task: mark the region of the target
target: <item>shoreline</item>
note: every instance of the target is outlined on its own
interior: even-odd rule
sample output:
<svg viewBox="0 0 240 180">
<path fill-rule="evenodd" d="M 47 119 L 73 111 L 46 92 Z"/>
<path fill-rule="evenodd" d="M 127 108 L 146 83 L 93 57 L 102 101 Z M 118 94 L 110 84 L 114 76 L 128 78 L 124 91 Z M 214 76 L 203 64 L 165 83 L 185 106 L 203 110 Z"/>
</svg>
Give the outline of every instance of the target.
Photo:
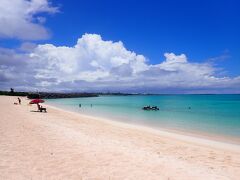
<svg viewBox="0 0 240 180">
<path fill-rule="evenodd" d="M 232 146 L 234 150 L 235 149 L 237 149 L 240 153 L 240 138 L 236 138 L 228 136 L 226 137 L 222 135 L 219 135 L 197 131 L 193 131 L 181 129 L 172 128 L 162 128 L 158 127 L 154 128 L 153 126 L 146 124 L 129 123 L 116 119 L 112 118 L 98 117 L 96 115 L 92 115 L 84 114 L 70 109 L 64 109 L 64 107 L 63 106 L 59 107 L 52 104 L 45 103 L 48 107 L 63 111 L 70 113 L 76 114 L 82 117 L 89 118 L 99 121 L 100 121 L 114 125 L 130 128 L 137 129 L 156 134 L 168 136 L 177 138 L 180 140 L 184 140 L 192 143 L 193 142 L 200 141 L 204 144 L 207 145 L 211 145 L 212 143 L 220 147 L 226 146 L 227 147 Z"/>
<path fill-rule="evenodd" d="M 13 105 L 17 97 L 0 96 L 0 159 L 0 179 L 91 179 L 149 179 L 164 180 L 191 179 L 202 180 L 207 179 L 212 180 L 219 179 L 223 180 L 227 179 L 238 180 L 240 176 L 240 152 L 237 145 L 232 145 L 163 131 L 155 131 L 150 128 L 136 126 L 110 120 L 110 121 L 95 117 L 95 118 L 82 115 L 74 112 L 68 111 L 49 105 L 42 105 L 47 108 L 47 113 L 36 112 L 37 107 L 34 105 L 28 105 L 29 100 L 22 98 L 22 105 Z"/>
</svg>

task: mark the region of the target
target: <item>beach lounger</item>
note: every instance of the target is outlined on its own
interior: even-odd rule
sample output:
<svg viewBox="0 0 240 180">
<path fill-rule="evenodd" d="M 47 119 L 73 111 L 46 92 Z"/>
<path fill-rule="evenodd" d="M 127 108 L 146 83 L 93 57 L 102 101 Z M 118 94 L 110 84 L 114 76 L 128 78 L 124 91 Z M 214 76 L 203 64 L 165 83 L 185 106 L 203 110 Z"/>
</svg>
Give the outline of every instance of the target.
<svg viewBox="0 0 240 180">
<path fill-rule="evenodd" d="M 44 112 L 42 111 L 47 112 L 46 108 L 41 107 L 43 106 L 38 106 L 38 110 L 41 112 Z"/>
</svg>

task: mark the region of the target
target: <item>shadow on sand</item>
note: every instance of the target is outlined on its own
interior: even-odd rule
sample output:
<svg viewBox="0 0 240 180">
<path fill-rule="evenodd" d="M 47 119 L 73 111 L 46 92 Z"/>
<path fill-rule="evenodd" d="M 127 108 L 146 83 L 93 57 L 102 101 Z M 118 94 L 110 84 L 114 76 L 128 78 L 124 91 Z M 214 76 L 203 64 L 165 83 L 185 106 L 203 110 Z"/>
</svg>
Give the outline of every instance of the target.
<svg viewBox="0 0 240 180">
<path fill-rule="evenodd" d="M 32 110 L 29 112 L 36 112 L 41 113 L 41 111 L 36 110 Z M 48 112 L 43 112 L 46 113 Z"/>
</svg>

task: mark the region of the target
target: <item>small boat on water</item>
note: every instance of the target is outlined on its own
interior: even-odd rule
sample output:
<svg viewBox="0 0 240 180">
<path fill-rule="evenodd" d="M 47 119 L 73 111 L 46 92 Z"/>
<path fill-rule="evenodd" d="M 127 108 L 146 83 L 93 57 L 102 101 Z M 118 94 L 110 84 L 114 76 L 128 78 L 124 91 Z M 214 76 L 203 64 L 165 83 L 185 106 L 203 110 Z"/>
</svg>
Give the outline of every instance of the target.
<svg viewBox="0 0 240 180">
<path fill-rule="evenodd" d="M 155 110 L 155 111 L 160 109 L 156 106 L 151 106 L 153 107 L 149 106 L 145 106 L 141 109 L 146 110 Z"/>
</svg>

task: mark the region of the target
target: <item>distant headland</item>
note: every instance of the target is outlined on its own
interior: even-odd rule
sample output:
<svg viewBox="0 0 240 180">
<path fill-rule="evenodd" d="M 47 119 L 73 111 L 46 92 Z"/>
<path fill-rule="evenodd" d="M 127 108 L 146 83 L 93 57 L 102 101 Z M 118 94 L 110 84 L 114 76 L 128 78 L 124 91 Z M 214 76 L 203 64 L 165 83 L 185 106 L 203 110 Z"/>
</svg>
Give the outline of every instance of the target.
<svg viewBox="0 0 240 180">
<path fill-rule="evenodd" d="M 11 88 L 10 91 L 0 91 L 0 95 L 17 96 L 26 96 L 30 99 L 40 98 L 45 99 L 65 98 L 69 98 L 86 97 L 97 97 L 101 95 L 119 95 L 123 96 L 132 95 L 137 95 L 139 94 L 124 93 L 116 92 L 118 93 L 113 93 L 109 92 L 105 93 L 97 93 L 79 92 L 69 92 L 71 93 L 65 92 L 61 92 L 63 93 L 57 92 L 23 92 L 25 91 L 20 92 L 14 91 L 15 90 Z"/>
</svg>

